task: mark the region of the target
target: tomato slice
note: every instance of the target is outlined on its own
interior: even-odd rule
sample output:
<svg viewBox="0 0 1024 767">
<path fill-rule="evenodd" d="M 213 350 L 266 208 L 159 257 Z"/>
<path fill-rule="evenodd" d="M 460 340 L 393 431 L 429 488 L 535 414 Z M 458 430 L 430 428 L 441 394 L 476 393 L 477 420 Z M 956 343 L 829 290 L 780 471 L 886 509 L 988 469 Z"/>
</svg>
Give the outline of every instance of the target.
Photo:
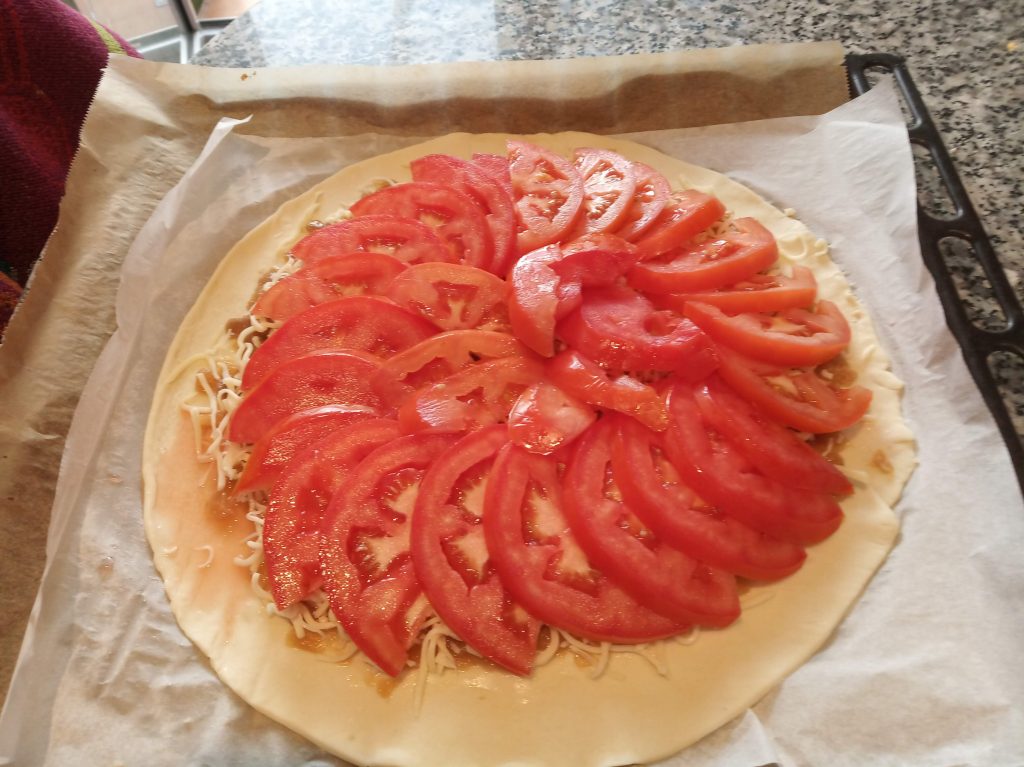
<svg viewBox="0 0 1024 767">
<path fill-rule="evenodd" d="M 654 295 L 650 296 L 657 306 L 683 313 L 688 302 L 695 302 L 714 306 L 727 314 L 738 314 L 746 312 L 774 312 L 792 308 L 806 308 L 812 306 L 817 296 L 817 285 L 812 272 L 808 268 L 796 266 L 789 277 L 781 274 L 755 274 L 747 279 L 719 289 L 700 292 Z"/>
<path fill-rule="evenodd" d="M 351 296 L 315 306 L 295 316 L 272 333 L 264 343 L 251 355 L 243 373 L 242 390 L 248 390 L 258 383 L 279 365 L 291 359 L 317 351 L 344 349 L 364 351 L 385 359 L 432 336 L 437 330 L 430 322 L 382 298 L 367 296 Z"/>
<path fill-rule="evenodd" d="M 793 369 L 758 362 L 744 357 L 723 347 L 718 347 L 719 374 L 733 389 L 767 416 L 777 422 L 800 431 L 818 434 L 836 432 L 854 425 L 866 413 L 872 398 L 871 391 L 861 386 L 839 387 L 836 382 L 827 382 L 815 370 Z"/>
<path fill-rule="evenodd" d="M 404 217 L 426 224 L 432 228 L 448 248 L 448 257 L 440 260 L 466 264 L 486 269 L 493 263 L 493 241 L 483 213 L 472 198 L 454 189 L 439 184 L 420 182 L 410 182 L 384 188 L 360 200 L 352 206 L 351 211 L 357 217 L 384 214 Z"/>
<path fill-rule="evenodd" d="M 511 289 L 508 298 L 509 319 L 514 333 L 525 345 L 542 356 L 551 356 L 554 352 L 554 334 L 557 320 L 578 307 L 581 300 L 581 285 L 570 279 L 563 279 L 555 270 L 555 265 L 563 258 L 559 245 L 548 245 L 522 256 L 513 267 L 510 276 Z"/>
<path fill-rule="evenodd" d="M 636 172 L 632 163 L 620 154 L 608 150 L 589 148 L 575 150 L 573 162 L 583 181 L 583 205 L 573 230 L 574 236 L 615 230 L 624 220 L 631 207 L 636 189 Z"/>
<path fill-rule="evenodd" d="M 619 430 L 612 449 L 613 474 L 624 500 L 642 521 L 668 544 L 708 564 L 743 577 L 759 580 L 778 580 L 798 570 L 805 558 L 805 551 L 796 544 L 772 538 L 749 527 L 704 501 L 679 478 L 679 474 L 665 456 L 663 438 L 630 419 L 618 417 L 613 420 Z"/>
<path fill-rule="evenodd" d="M 400 404 L 418 388 L 440 381 L 458 370 L 481 360 L 490 360 L 506 357 L 531 356 L 527 348 L 514 337 L 508 334 L 483 330 L 455 330 L 437 334 L 396 355 L 383 363 L 379 374 L 375 375 L 372 385 L 382 398 L 396 406 Z"/>
<path fill-rule="evenodd" d="M 413 181 L 431 182 L 452 188 L 477 201 L 484 211 L 493 242 L 493 259 L 489 266 L 489 270 L 503 277 L 515 256 L 516 238 L 516 216 L 511 194 L 507 191 L 487 173 L 472 163 L 453 156 L 436 154 L 419 158 L 410 164 Z"/>
<path fill-rule="evenodd" d="M 505 303 L 507 285 L 502 279 L 487 271 L 470 266 L 458 264 L 431 263 L 412 266 L 392 281 L 386 295 L 397 304 L 426 318 L 443 330 L 478 329 L 506 332 L 510 330 Z"/>
<path fill-rule="evenodd" d="M 693 302 L 686 305 L 683 313 L 716 341 L 744 355 L 777 365 L 812 366 L 824 363 L 836 357 L 849 344 L 851 332 L 845 317 L 833 303 L 824 300 L 819 302 L 816 312 L 800 309 L 789 309 L 774 315 L 759 313 L 747 313 L 731 316 L 710 305 Z"/>
<path fill-rule="evenodd" d="M 472 158 L 473 163 L 487 174 L 493 180 L 498 183 L 507 194 L 510 199 L 514 199 L 514 194 L 509 167 L 509 162 L 507 156 L 485 153 L 473 153 Z"/>
<path fill-rule="evenodd" d="M 374 409 L 364 406 L 336 405 L 327 405 L 297 412 L 282 419 L 266 432 L 255 444 L 233 489 L 235 495 L 271 487 L 281 472 L 296 454 L 312 443 L 324 438 L 337 430 L 378 415 Z"/>
<path fill-rule="evenodd" d="M 519 226 L 517 242 L 519 253 L 527 253 L 541 247 L 561 240 L 573 225 L 581 210 L 584 195 L 582 179 L 573 165 L 555 153 L 535 145 L 519 141 L 507 141 L 509 165 Z"/>
<path fill-rule="evenodd" d="M 346 351 L 331 351 L 310 354 L 290 359 L 275 368 L 255 386 L 248 391 L 230 417 L 227 438 L 236 443 L 255 443 L 281 420 L 303 410 L 328 405 L 347 405 L 380 410 L 386 405 L 371 388 L 370 379 L 380 366 L 379 360 L 365 353 Z"/>
<path fill-rule="evenodd" d="M 725 214 L 725 207 L 717 198 L 695 190 L 686 190 L 672 195 L 659 215 L 640 238 L 633 240 L 641 252 L 641 259 L 653 258 L 688 244 L 694 237 L 714 224 Z"/>
<path fill-rule="evenodd" d="M 636 263 L 639 253 L 635 246 L 618 236 L 605 233 L 593 233 L 584 235 L 561 246 L 561 257 L 551 265 L 564 282 L 569 281 L 584 286 L 605 286 L 612 285 Z"/>
<path fill-rule="evenodd" d="M 530 452 L 547 455 L 572 442 L 585 431 L 597 418 L 593 409 L 550 382 L 540 381 L 525 389 L 512 407 L 508 417 L 508 438 Z"/>
<path fill-rule="evenodd" d="M 506 357 L 468 366 L 437 383 L 423 387 L 405 401 L 399 409 L 399 421 L 405 430 L 410 432 L 431 429 L 450 431 L 464 431 L 506 421 L 511 407 L 523 390 L 541 378 L 543 371 L 542 365 L 533 359 L 522 357 Z"/>
<path fill-rule="evenodd" d="M 853 491 L 852 485 L 842 472 L 789 430 L 764 417 L 733 391 L 718 376 L 714 376 L 697 389 L 696 398 L 702 417 L 717 431 L 731 441 L 743 456 L 763 473 L 787 486 L 845 496 Z"/>
<path fill-rule="evenodd" d="M 575 444 L 563 481 L 564 513 L 579 544 L 593 564 L 640 603 L 674 620 L 706 626 L 724 627 L 739 617 L 740 607 L 734 578 L 726 572 L 709 566 L 667 545 L 652 533 L 623 502 L 610 469 L 615 423 L 606 418 L 589 430 Z"/>
<path fill-rule="evenodd" d="M 405 263 L 414 263 L 451 260 L 451 256 L 444 242 L 431 227 L 410 218 L 385 213 L 378 215 L 366 215 L 356 219 L 349 219 L 325 226 L 299 241 L 292 249 L 292 255 L 308 266 L 327 258 L 355 251 L 378 252 L 391 256 Z"/>
<path fill-rule="evenodd" d="M 717 363 L 710 339 L 693 323 L 672 312 L 656 310 L 649 300 L 629 288 L 616 286 L 584 289 L 582 306 L 557 324 L 557 333 L 569 345 L 581 351 L 600 365 L 613 371 L 677 371 L 695 379 L 701 378 L 713 370 Z"/>
<path fill-rule="evenodd" d="M 326 437 L 310 442 L 286 465 L 269 493 L 263 528 L 263 545 L 267 576 L 276 606 L 283 610 L 306 597 L 320 585 L 319 555 L 321 531 L 324 514 L 335 492 L 361 460 L 378 447 L 400 436 L 401 432 L 395 420 L 371 419 L 336 431 Z"/>
<path fill-rule="evenodd" d="M 802 545 L 819 542 L 832 534 L 842 521 L 842 512 L 832 496 L 788 487 L 758 472 L 725 437 L 719 434 L 701 415 L 692 384 L 676 383 L 669 392 L 668 403 L 671 422 L 664 444 L 670 460 L 684 481 L 704 499 L 745 524 L 770 536 Z"/>
<path fill-rule="evenodd" d="M 577 542 L 565 520 L 561 486 L 556 462 L 550 457 L 531 454 L 514 444 L 508 444 L 498 452 L 487 483 L 483 519 L 486 544 L 494 567 L 512 598 L 528 612 L 543 622 L 588 639 L 628 644 L 646 642 L 684 632 L 689 627 L 642 606 L 591 564 Z"/>
<path fill-rule="evenodd" d="M 610 377 L 603 368 L 575 349 L 566 349 L 554 357 L 546 366 L 546 375 L 555 384 L 568 393 L 592 405 L 617 411 L 633 417 L 651 429 L 662 431 L 668 426 L 668 418 L 663 399 L 653 388 L 628 375 Z"/>
<path fill-rule="evenodd" d="M 633 199 L 620 226 L 615 232 L 620 237 L 626 240 L 635 241 L 648 230 L 666 207 L 671 193 L 670 185 L 663 175 L 652 167 L 636 161 L 633 165 L 637 181 Z"/>
<path fill-rule="evenodd" d="M 469 434 L 440 455 L 423 478 L 412 518 L 410 544 L 414 569 L 425 594 L 441 618 L 461 639 L 484 657 L 519 675 L 528 675 L 533 665 L 540 623 L 514 603 L 495 572 L 485 542 L 482 522 L 484 493 L 493 455 L 508 441 L 504 427 L 494 426 Z"/>
<path fill-rule="evenodd" d="M 735 230 L 714 239 L 699 243 L 691 243 L 668 252 L 668 256 L 642 262 L 631 270 L 628 277 L 630 284 L 639 289 L 653 293 L 674 293 L 709 290 L 724 287 L 753 277 L 756 273 L 770 268 L 778 258 L 778 250 L 774 235 L 754 219 L 742 218 L 731 223 Z"/>
<path fill-rule="evenodd" d="M 336 616 L 353 642 L 388 675 L 395 676 L 406 666 L 407 653 L 430 609 L 417 580 L 409 549 L 410 521 L 422 477 L 432 462 L 456 441 L 456 435 L 433 433 L 396 438 L 367 455 L 347 477 L 328 507 L 323 522 L 320 561 L 324 587 Z"/>
<path fill-rule="evenodd" d="M 270 318 L 282 322 L 311 307 L 345 296 L 370 294 L 375 295 L 383 294 L 394 278 L 406 268 L 402 262 L 390 256 L 380 253 L 358 252 L 328 257 L 283 278 L 261 295 L 251 309 L 251 314 Z"/>
</svg>

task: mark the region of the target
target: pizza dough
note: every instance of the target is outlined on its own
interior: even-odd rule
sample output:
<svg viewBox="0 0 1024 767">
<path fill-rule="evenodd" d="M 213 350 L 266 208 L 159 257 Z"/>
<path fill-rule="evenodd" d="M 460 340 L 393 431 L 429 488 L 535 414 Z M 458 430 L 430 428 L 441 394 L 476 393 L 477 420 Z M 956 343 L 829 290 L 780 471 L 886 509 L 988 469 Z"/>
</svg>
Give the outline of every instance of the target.
<svg viewBox="0 0 1024 767">
<path fill-rule="evenodd" d="M 329 654 L 298 646 L 289 622 L 271 615 L 251 588 L 248 571 L 232 560 L 247 553 L 243 541 L 252 529 L 243 507 L 218 491 L 212 465 L 197 462 L 191 423 L 181 404 L 195 392 L 195 374 L 205 366 L 204 354 L 221 342 L 226 321 L 243 314 L 261 277 L 280 261 L 311 220 L 332 218 L 381 178 L 406 180 L 410 160 L 434 152 L 468 157 L 474 152 L 504 153 L 505 136 L 455 134 L 352 165 L 287 204 L 233 247 L 184 321 L 164 363 L 148 424 L 144 451 L 145 527 L 174 612 L 182 629 L 208 658 L 219 677 L 252 706 L 335 754 L 360 764 L 409 765 L 618 765 L 649 762 L 671 755 L 745 711 L 824 644 L 891 549 L 899 529 L 893 506 L 915 463 L 914 439 L 900 417 L 901 382 L 892 375 L 867 314 L 828 255 L 826 244 L 754 193 L 719 174 L 681 162 L 639 145 L 581 133 L 526 137 L 566 156 L 581 145 L 609 148 L 661 170 L 675 188 L 693 187 L 720 197 L 734 217 L 754 216 L 777 236 L 782 263 L 809 266 L 817 277 L 820 296 L 836 303 L 845 312 L 854 334 L 846 359 L 875 397 L 867 417 L 849 432 L 841 457 L 857 491 L 842 503 L 846 519 L 832 538 L 810 548 L 802 570 L 778 583 L 755 587 L 744 596 L 742 617 L 727 630 L 702 632 L 692 644 L 667 639 L 657 650 L 669 673 L 662 675 L 641 655 L 617 652 L 604 674 L 594 680 L 571 653 L 563 653 L 525 680 L 481 663 L 431 676 L 420 696 L 415 673 L 392 680 L 358 657 L 343 663 L 331 662 Z"/>
</svg>

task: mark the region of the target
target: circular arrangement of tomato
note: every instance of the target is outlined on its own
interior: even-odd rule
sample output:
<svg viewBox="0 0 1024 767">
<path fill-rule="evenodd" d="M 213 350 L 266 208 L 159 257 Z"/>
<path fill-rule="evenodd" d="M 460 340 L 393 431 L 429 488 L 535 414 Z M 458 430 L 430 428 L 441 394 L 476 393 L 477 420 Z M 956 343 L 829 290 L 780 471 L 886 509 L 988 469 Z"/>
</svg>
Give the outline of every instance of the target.
<svg viewBox="0 0 1024 767">
<path fill-rule="evenodd" d="M 722 202 L 698 190 L 673 191 L 659 171 L 607 150 L 580 148 L 570 159 L 523 141 L 508 141 L 508 155 L 426 156 L 411 163 L 413 181 L 388 186 L 356 202 L 347 220 L 317 230 L 293 246 L 302 268 L 264 291 L 250 311 L 279 323 L 249 357 L 226 437 L 254 446 L 234 493 L 265 493 L 264 550 L 271 593 L 282 610 L 322 587 L 347 634 L 382 671 L 397 676 L 432 611 L 473 651 L 515 674 L 530 674 L 544 624 L 590 640 L 635 643 L 731 624 L 740 615 L 737 580 L 772 581 L 793 573 L 805 561 L 805 547 L 829 536 L 843 520 L 837 498 L 852 492 L 850 481 L 798 435 L 836 431 L 857 423 L 871 401 L 866 388 L 840 385 L 830 366 L 850 341 L 850 329 L 838 308 L 818 298 L 810 270 L 775 271 L 778 252 L 772 233 L 752 219 L 725 220 Z"/>
</svg>

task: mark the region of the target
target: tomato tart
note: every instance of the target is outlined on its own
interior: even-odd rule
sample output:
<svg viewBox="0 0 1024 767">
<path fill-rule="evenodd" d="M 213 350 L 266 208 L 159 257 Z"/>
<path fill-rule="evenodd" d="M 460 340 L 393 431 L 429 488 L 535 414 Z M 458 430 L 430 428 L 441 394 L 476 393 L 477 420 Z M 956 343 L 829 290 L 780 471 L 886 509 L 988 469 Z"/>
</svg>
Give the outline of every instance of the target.
<svg viewBox="0 0 1024 767">
<path fill-rule="evenodd" d="M 350 166 L 285 205 L 229 252 L 185 319 L 166 357 L 148 424 L 144 460 L 146 529 L 173 613 L 224 682 L 254 707 L 343 758 L 364 764 L 620 765 L 661 759 L 696 741 L 751 706 L 824 644 L 892 547 L 899 527 L 892 509 L 914 465 L 914 442 L 899 412 L 901 388 L 868 318 L 822 241 L 797 220 L 726 177 L 634 143 L 569 133 L 531 137 L 455 134 Z"/>
</svg>

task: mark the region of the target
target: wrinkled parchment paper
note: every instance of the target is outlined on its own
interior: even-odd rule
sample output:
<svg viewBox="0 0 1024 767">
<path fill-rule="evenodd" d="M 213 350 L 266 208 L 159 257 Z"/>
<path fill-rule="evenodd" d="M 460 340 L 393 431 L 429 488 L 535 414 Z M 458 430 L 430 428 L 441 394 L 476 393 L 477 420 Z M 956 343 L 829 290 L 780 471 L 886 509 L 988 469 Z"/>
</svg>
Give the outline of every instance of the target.
<svg viewBox="0 0 1024 767">
<path fill-rule="evenodd" d="M 1024 756 L 1024 726 L 1012 703 L 1024 698 L 1024 670 L 1019 651 L 1024 575 L 1016 547 L 1024 537 L 1024 517 L 1006 452 L 948 332 L 916 244 L 912 165 L 904 128 L 891 88 L 882 87 L 821 119 L 798 118 L 692 131 L 668 131 L 630 136 L 664 151 L 726 172 L 797 214 L 828 241 L 870 309 L 908 391 L 904 407 L 919 440 L 921 464 L 898 508 L 905 526 L 900 543 L 831 643 L 753 710 L 670 762 L 679 765 L 810 764 L 1011 764 Z M 68 442 L 49 544 L 50 564 L 0 729 L 0 755 L 17 764 L 312 764 L 339 764 L 247 707 L 222 687 L 174 624 L 142 534 L 138 479 L 142 429 L 163 351 L 221 253 L 285 199 L 345 161 L 396 147 L 406 139 L 374 136 L 316 141 L 264 140 L 239 136 L 240 126 L 222 125 L 213 133 L 202 157 L 154 214 L 126 258 L 117 305 L 119 330 L 104 351 L 84 393 Z"/>
</svg>

